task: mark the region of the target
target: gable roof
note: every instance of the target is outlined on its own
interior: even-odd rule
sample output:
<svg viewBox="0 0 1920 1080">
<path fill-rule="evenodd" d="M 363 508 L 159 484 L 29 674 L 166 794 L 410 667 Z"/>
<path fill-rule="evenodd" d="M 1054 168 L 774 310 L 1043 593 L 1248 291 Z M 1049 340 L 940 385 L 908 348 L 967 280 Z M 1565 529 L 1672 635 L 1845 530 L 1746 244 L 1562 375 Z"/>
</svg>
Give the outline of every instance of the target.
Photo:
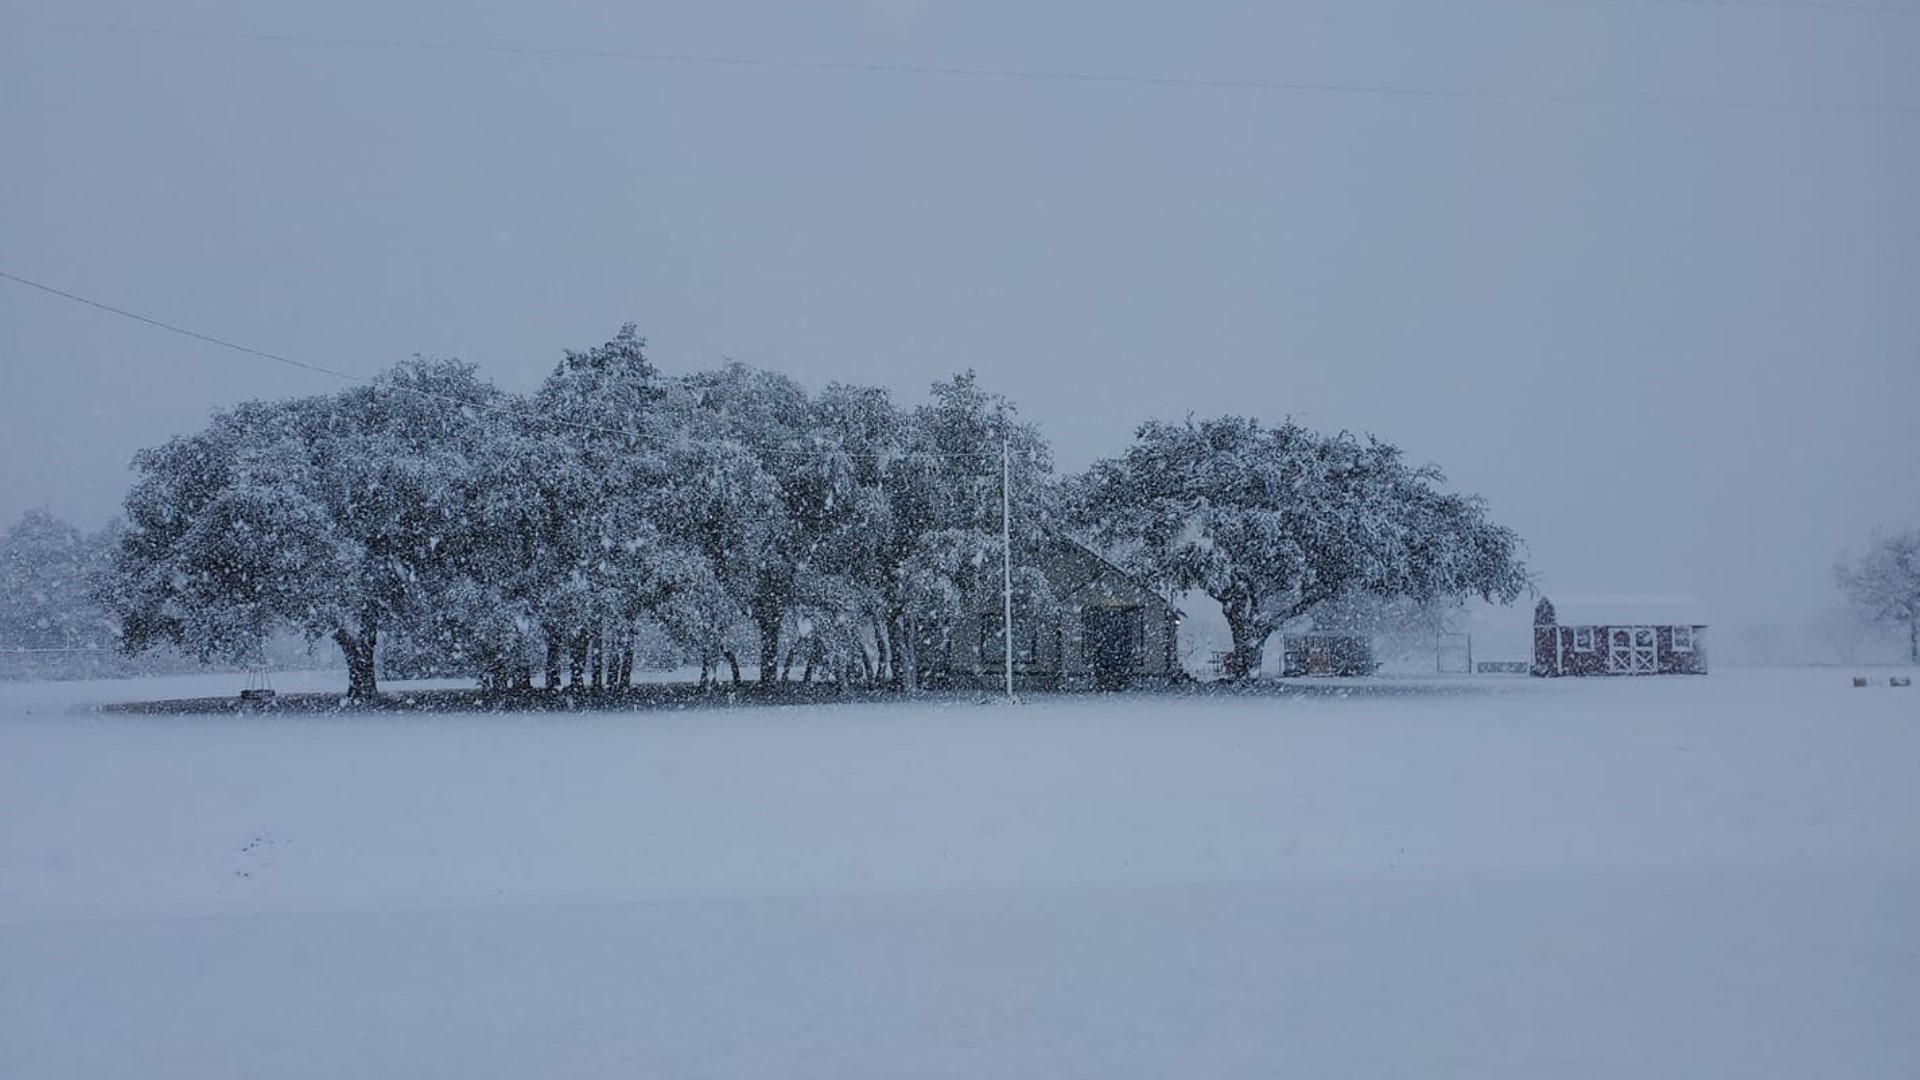
<svg viewBox="0 0 1920 1080">
<path fill-rule="evenodd" d="M 1636 626 L 1659 625 L 1704 626 L 1706 622 L 1704 609 L 1696 597 L 1686 594 L 1575 594 L 1545 598 L 1554 609 L 1556 624 L 1562 626 Z"/>
<path fill-rule="evenodd" d="M 1115 563 L 1092 545 L 1062 531 L 1054 529 L 1045 529 L 1043 542 L 1087 562 L 1093 574 L 1082 580 L 1070 582 L 1050 582 L 1064 594 L 1070 594 L 1095 585 L 1104 577 L 1110 577 L 1125 584 L 1157 608 L 1164 608 L 1183 621 L 1187 614 L 1143 581 Z M 1046 572 L 1048 559 L 1038 558 L 1042 571 Z M 1035 558 L 1039 553 L 1029 549 L 1028 558 Z"/>
<path fill-rule="evenodd" d="M 1109 576 L 1125 583 L 1135 591 L 1161 605 L 1171 607 L 1166 598 L 1161 596 L 1144 582 L 1116 564 L 1094 547 L 1064 533 L 1054 533 L 1049 537 L 1064 548 L 1090 561 L 1093 565 L 1093 576 L 1072 586 L 1072 591 L 1092 586 L 1102 578 Z"/>
</svg>

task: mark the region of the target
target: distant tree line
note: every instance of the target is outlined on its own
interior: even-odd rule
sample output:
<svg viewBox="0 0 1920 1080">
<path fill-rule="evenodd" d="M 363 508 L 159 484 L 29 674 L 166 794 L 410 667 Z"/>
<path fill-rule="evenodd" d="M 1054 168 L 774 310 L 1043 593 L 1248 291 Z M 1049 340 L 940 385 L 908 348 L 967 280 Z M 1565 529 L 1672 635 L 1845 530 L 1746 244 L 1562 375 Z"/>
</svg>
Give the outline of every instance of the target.
<svg viewBox="0 0 1920 1080">
<path fill-rule="evenodd" d="M 83 531 L 44 508 L 30 509 L 0 535 L 0 679 L 48 679 L 120 676 L 185 672 L 199 668 L 201 664 L 170 649 L 151 650 L 132 657 L 122 649 L 121 624 L 99 597 L 123 533 L 118 519 L 92 532 Z M 273 644 L 272 659 L 282 664 L 303 659 L 295 643 L 284 639 Z"/>
<path fill-rule="evenodd" d="M 0 653 L 53 657 L 114 652 L 119 639 L 117 624 L 93 598 L 93 588 L 110 565 L 117 534 L 110 527 L 89 535 L 42 508 L 29 511 L 0 538 Z"/>
<path fill-rule="evenodd" d="M 934 384 L 928 401 L 902 408 L 881 388 L 834 384 L 813 395 L 785 376 L 739 364 L 669 379 L 650 362 L 632 325 L 601 346 L 567 354 L 532 396 L 505 394 L 460 361 L 413 358 L 368 383 L 323 396 L 244 404 L 216 415 L 205 429 L 140 453 L 116 544 L 95 572 L 95 591 L 129 652 L 167 644 L 203 660 L 250 661 L 277 630 L 335 643 L 347 662 L 351 695 L 375 694 L 377 658 L 405 652 L 500 689 L 627 686 L 647 639 L 663 637 L 701 665 L 703 681 L 796 681 L 911 688 L 917 651 L 956 631 L 976 600 L 1000 589 L 1003 444 L 1016 544 L 1063 532 L 1085 540 L 1159 588 L 1202 591 L 1221 603 L 1233 632 L 1232 677 L 1256 674 L 1264 641 L 1285 622 L 1339 597 L 1512 600 L 1526 585 L 1517 536 L 1488 520 L 1480 500 L 1441 492 L 1438 471 L 1410 465 L 1386 442 L 1236 418 L 1142 427 L 1132 448 L 1076 477 L 1055 478 L 1047 440 L 970 372 Z M 1019 589 L 1045 589 L 1036 572 L 1020 571 Z"/>
<path fill-rule="evenodd" d="M 1858 559 L 1842 559 L 1835 567 L 1836 580 L 1843 597 L 1847 622 L 1890 629 L 1903 636 L 1909 663 L 1920 664 L 1920 529 L 1878 536 Z"/>
</svg>

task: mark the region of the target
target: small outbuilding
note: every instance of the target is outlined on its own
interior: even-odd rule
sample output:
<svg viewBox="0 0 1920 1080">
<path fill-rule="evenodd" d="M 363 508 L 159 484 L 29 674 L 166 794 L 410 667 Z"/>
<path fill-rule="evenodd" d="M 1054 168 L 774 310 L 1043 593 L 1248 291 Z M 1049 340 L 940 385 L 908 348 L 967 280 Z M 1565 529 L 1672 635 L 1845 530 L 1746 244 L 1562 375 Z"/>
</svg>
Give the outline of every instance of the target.
<svg viewBox="0 0 1920 1080">
<path fill-rule="evenodd" d="M 1013 682 L 1022 689 L 1121 688 L 1177 682 L 1183 677 L 1177 658 L 1179 612 L 1168 600 L 1085 545 L 1063 535 L 1050 535 L 1039 543 L 1016 546 L 1016 566 L 1044 577 L 1045 590 L 1016 587 L 1013 610 Z M 967 613 L 957 625 L 919 643 L 919 680 L 922 686 L 998 688 L 1005 680 L 1007 651 L 1002 593 L 997 589 L 968 598 Z"/>
<path fill-rule="evenodd" d="M 1557 602 L 1542 596 L 1535 608 L 1533 675 L 1544 677 L 1603 675 L 1705 674 L 1708 670 L 1704 636 L 1707 627 L 1696 600 L 1682 596 L 1568 596 Z"/>
<path fill-rule="evenodd" d="M 1373 674 L 1377 669 L 1372 638 L 1364 634 L 1309 633 L 1282 636 L 1281 677 L 1330 676 L 1363 676 Z"/>
</svg>

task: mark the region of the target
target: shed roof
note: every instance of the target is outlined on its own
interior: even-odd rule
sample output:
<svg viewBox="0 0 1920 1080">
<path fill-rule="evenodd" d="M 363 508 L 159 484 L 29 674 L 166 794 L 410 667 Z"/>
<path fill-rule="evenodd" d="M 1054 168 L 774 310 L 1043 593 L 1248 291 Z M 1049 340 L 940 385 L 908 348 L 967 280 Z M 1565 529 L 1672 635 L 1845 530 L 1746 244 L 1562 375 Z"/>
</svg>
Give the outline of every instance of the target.
<svg viewBox="0 0 1920 1080">
<path fill-rule="evenodd" d="M 1554 609 L 1557 626 L 1595 626 L 1666 625 L 1701 626 L 1706 624 L 1704 609 L 1696 597 L 1686 594 L 1603 594 L 1593 593 L 1546 597 Z"/>
</svg>

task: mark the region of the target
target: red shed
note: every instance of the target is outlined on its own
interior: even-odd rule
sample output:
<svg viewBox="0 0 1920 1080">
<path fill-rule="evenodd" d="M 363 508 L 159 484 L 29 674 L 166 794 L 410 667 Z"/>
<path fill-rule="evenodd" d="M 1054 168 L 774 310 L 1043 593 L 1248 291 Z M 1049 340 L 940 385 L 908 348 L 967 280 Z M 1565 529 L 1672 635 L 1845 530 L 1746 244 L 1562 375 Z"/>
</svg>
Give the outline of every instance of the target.
<svg viewBox="0 0 1920 1080">
<path fill-rule="evenodd" d="M 1533 675 L 1538 676 L 1701 674 L 1708 672 L 1704 640 L 1706 625 L 1695 600 L 1682 596 L 1568 596 L 1557 602 L 1542 597 L 1535 609 Z"/>
</svg>

